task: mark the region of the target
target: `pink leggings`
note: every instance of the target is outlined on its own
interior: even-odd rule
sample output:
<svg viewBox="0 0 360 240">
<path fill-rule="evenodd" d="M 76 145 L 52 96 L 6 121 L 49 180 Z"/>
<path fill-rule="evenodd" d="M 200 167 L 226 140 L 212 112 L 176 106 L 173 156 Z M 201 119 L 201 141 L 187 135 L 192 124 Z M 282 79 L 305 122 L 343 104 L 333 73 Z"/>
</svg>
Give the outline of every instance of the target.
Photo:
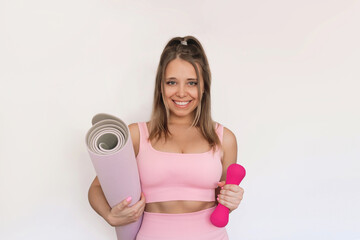
<svg viewBox="0 0 360 240">
<path fill-rule="evenodd" d="M 210 216 L 216 206 L 196 212 L 175 214 L 144 212 L 144 214 L 141 227 L 137 235 L 136 240 L 185 240 L 229 240 L 225 227 L 219 228 L 213 225 L 210 221 Z"/>
</svg>

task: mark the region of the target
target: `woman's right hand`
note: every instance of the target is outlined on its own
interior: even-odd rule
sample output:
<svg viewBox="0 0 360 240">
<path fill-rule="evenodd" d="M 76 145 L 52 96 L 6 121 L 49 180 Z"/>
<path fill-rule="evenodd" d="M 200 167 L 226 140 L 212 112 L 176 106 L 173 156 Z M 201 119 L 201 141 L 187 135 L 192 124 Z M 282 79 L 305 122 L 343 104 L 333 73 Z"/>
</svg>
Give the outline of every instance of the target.
<svg viewBox="0 0 360 240">
<path fill-rule="evenodd" d="M 133 206 L 129 207 L 127 206 L 131 203 L 131 199 L 128 203 L 125 198 L 122 202 L 121 202 L 112 208 L 106 219 L 109 224 L 114 227 L 126 225 L 130 223 L 135 222 L 141 217 L 144 211 L 146 202 L 145 197 L 143 193 L 141 193 L 141 199 L 136 203 Z"/>
</svg>

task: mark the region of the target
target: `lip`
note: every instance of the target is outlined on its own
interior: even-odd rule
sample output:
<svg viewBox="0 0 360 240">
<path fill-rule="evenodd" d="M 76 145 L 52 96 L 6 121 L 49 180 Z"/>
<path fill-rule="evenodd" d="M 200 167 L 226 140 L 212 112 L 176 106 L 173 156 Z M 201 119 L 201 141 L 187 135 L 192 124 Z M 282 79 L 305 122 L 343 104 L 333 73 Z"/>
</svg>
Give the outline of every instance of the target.
<svg viewBox="0 0 360 240">
<path fill-rule="evenodd" d="M 172 100 L 175 106 L 179 108 L 187 108 L 190 104 L 192 101 L 193 100 L 185 101 L 177 101 L 175 102 L 189 102 L 185 105 L 179 105 L 174 102 L 176 101 L 175 100 Z"/>
</svg>

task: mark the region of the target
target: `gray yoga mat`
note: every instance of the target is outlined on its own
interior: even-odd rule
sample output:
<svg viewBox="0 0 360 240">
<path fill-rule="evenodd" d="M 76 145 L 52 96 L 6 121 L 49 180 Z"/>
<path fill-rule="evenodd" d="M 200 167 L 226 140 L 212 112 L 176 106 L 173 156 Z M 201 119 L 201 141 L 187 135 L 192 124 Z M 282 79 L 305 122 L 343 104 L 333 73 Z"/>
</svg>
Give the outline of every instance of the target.
<svg viewBox="0 0 360 240">
<path fill-rule="evenodd" d="M 139 174 L 136 160 L 133 148 L 130 132 L 127 125 L 120 119 L 109 114 L 101 113 L 94 116 L 92 120 L 93 126 L 87 131 L 86 138 L 87 149 L 94 167 L 104 194 L 110 206 L 113 207 L 129 196 L 133 199 L 129 206 L 131 206 L 140 200 L 141 194 L 141 188 Z M 143 216 L 141 216 L 138 221 L 122 226 L 116 227 L 117 240 L 135 240 L 137 234 L 141 225 Z"/>
</svg>

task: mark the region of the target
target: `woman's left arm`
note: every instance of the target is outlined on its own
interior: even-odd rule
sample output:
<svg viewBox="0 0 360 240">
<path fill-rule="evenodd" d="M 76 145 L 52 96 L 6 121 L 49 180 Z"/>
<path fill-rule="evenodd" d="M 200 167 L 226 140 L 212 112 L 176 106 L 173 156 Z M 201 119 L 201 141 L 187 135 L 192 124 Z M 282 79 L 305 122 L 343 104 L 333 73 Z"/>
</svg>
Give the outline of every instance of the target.
<svg viewBox="0 0 360 240">
<path fill-rule="evenodd" d="M 223 170 L 221 180 L 218 184 L 221 189 L 220 191 L 219 187 L 216 193 L 218 198 L 218 202 L 225 206 L 225 207 L 229 208 L 230 212 L 236 209 L 239 205 L 243 197 L 244 189 L 237 185 L 233 184 L 225 184 L 227 169 L 230 165 L 237 162 L 237 143 L 235 135 L 228 129 L 224 127 L 222 144 L 223 150 L 223 156 L 222 160 Z"/>
</svg>

